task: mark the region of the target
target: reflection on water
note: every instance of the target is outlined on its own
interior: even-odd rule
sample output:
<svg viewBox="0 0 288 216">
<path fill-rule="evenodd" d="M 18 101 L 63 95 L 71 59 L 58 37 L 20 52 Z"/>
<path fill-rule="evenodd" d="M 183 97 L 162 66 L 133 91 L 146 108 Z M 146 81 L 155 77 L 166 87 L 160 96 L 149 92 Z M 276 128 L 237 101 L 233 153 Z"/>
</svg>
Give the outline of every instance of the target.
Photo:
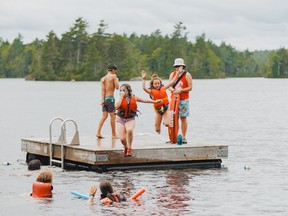
<svg viewBox="0 0 288 216">
<path fill-rule="evenodd" d="M 287 151 L 288 129 L 288 79 L 264 79 L 251 79 L 194 80 L 190 106 L 191 115 L 188 121 L 188 139 L 200 144 L 229 144 L 229 158 L 224 160 L 225 168 L 204 170 L 185 169 L 181 170 L 119 171 L 100 173 L 81 171 L 63 171 L 58 167 L 42 167 L 52 171 L 54 175 L 54 196 L 51 200 L 41 199 L 35 199 L 29 196 L 33 182 L 36 178 L 37 173 L 27 176 L 27 166 L 25 162 L 25 153 L 21 152 L 19 139 L 27 137 L 49 137 L 49 121 L 56 116 L 75 119 L 77 123 L 80 135 L 80 141 L 85 136 L 95 136 L 96 128 L 101 117 L 98 110 L 101 110 L 99 92 L 100 86 L 98 82 L 27 82 L 17 79 L 0 79 L 1 104 L 0 109 L 0 205 L 1 209 L 0 215 L 92 215 L 222 215 L 284 215 L 288 214 L 287 197 L 288 188 L 287 183 L 288 170 Z M 129 198 L 142 187 L 146 187 L 146 192 L 140 196 L 137 202 L 128 201 L 110 206 L 103 206 L 97 202 L 92 206 L 85 201 L 74 197 L 69 193 L 74 190 L 88 194 L 90 185 L 98 185 L 101 179 L 107 179 L 111 181 L 115 189 L 124 192 Z M 142 113 L 136 120 L 135 134 L 145 137 L 145 134 L 155 134 L 152 116 L 154 116 L 153 109 L 150 104 L 139 104 L 139 109 Z M 131 82 L 134 93 L 142 97 L 148 97 L 141 88 L 141 82 Z M 105 122 L 102 134 L 107 135 L 111 134 L 109 122 Z M 99 145 L 105 148 L 105 142 L 95 139 L 95 146 Z M 9 166 L 2 165 L 6 161 L 11 162 Z M 163 127 L 162 136 L 168 135 Z M 245 165 L 251 168 L 245 170 Z M 100 196 L 99 190 L 95 196 Z M 116 147 L 114 142 L 111 147 Z"/>
<path fill-rule="evenodd" d="M 160 197 L 158 201 L 164 208 L 171 209 L 177 209 L 178 214 L 185 213 L 190 213 L 189 208 L 185 208 L 189 206 L 188 201 L 189 201 L 193 198 L 190 196 L 189 183 L 189 178 L 187 174 L 186 175 L 185 170 L 183 171 L 171 171 L 167 173 L 166 180 L 166 184 L 167 185 L 162 188 L 157 188 L 160 192 Z"/>
</svg>

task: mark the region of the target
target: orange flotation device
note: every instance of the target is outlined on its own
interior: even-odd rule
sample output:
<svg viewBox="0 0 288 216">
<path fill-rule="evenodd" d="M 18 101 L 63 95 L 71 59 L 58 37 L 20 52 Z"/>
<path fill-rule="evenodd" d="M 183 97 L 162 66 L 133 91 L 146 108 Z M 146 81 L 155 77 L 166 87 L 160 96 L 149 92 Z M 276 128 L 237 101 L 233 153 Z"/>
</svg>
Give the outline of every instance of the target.
<svg viewBox="0 0 288 216">
<path fill-rule="evenodd" d="M 134 194 L 131 198 L 132 199 L 136 199 L 146 191 L 146 189 L 144 188 L 142 188 Z"/>
<path fill-rule="evenodd" d="M 114 202 L 119 202 L 126 201 L 126 198 L 122 192 L 116 192 L 114 193 L 106 195 L 108 196 L 100 200 L 101 202 L 102 203 L 106 205 L 108 205 Z"/>
<path fill-rule="evenodd" d="M 185 88 L 188 87 L 188 83 L 186 77 L 186 72 L 183 73 L 185 74 L 181 77 L 180 75 L 181 78 L 179 83 L 177 84 L 181 86 L 181 88 Z M 180 100 L 188 99 L 189 97 L 189 90 L 188 92 L 184 92 L 180 93 Z M 176 74 L 176 71 L 174 71 L 172 75 L 172 78 L 174 78 Z M 172 87 L 174 87 L 174 88 L 178 85 Z"/>
<path fill-rule="evenodd" d="M 125 97 L 122 101 L 120 106 L 117 110 L 117 115 L 122 118 L 131 118 L 137 116 L 137 100 L 135 96 L 132 96 L 130 99 L 130 101 L 127 101 L 127 100 Z"/>
<path fill-rule="evenodd" d="M 170 123 L 168 127 L 168 131 L 169 137 L 171 143 L 177 143 L 178 132 L 179 128 L 178 121 L 179 116 L 178 118 L 179 109 L 180 97 L 178 94 L 173 94 L 175 93 L 171 94 L 171 100 L 169 108 L 170 113 L 171 117 Z"/>
<path fill-rule="evenodd" d="M 155 100 L 161 99 L 163 101 L 156 103 L 153 104 L 154 108 L 156 108 L 156 109 L 162 106 L 167 106 L 169 105 L 169 101 L 168 96 L 166 90 L 164 86 L 163 86 L 158 90 L 153 88 L 152 90 L 151 88 L 151 93 L 153 97 L 154 101 Z"/>
<path fill-rule="evenodd" d="M 51 183 L 48 183 L 38 182 L 37 181 L 33 183 L 32 188 L 32 194 L 30 194 L 34 197 L 41 198 L 50 198 L 52 197 L 52 193 L 53 187 Z"/>
</svg>

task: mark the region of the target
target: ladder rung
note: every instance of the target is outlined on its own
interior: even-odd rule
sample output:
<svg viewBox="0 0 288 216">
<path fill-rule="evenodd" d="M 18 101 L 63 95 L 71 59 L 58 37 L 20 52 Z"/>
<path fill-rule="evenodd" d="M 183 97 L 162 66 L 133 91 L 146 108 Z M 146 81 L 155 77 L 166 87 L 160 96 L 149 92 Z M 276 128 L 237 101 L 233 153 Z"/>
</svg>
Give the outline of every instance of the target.
<svg viewBox="0 0 288 216">
<path fill-rule="evenodd" d="M 61 165 L 62 161 L 60 160 L 52 159 L 51 161 L 56 163 L 60 163 Z"/>
</svg>

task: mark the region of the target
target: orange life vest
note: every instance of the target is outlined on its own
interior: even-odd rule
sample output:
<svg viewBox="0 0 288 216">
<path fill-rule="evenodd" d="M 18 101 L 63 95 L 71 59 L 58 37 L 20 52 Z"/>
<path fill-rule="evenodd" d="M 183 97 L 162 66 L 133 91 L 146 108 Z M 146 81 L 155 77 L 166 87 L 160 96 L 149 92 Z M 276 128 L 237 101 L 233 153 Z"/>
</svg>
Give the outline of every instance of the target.
<svg viewBox="0 0 288 216">
<path fill-rule="evenodd" d="M 102 203 L 106 205 L 108 205 L 112 203 L 113 202 L 119 202 L 126 201 L 126 199 L 125 195 L 121 192 L 116 192 L 112 194 L 110 194 L 110 198 L 106 197 L 100 200 L 101 202 Z"/>
<path fill-rule="evenodd" d="M 162 106 L 167 106 L 169 105 L 169 101 L 168 96 L 166 90 L 167 89 L 163 86 L 161 86 L 159 90 L 154 88 L 151 89 L 151 93 L 154 100 L 162 99 L 162 101 L 157 103 L 154 103 L 154 108 L 158 108 Z"/>
<path fill-rule="evenodd" d="M 117 110 L 117 115 L 122 118 L 131 118 L 137 116 L 137 108 L 136 97 L 134 96 L 133 95 L 130 99 L 130 101 L 125 98 L 123 98 L 120 106 Z"/>
<path fill-rule="evenodd" d="M 175 88 L 176 90 L 178 86 L 182 88 L 184 88 L 188 87 L 187 78 L 186 80 L 187 72 L 181 79 L 176 86 Z M 189 97 L 189 90 L 188 92 L 184 92 L 180 93 L 180 100 L 188 99 Z M 176 71 L 174 71 L 172 75 L 172 78 L 175 77 L 176 73 Z"/>
<path fill-rule="evenodd" d="M 32 194 L 30 194 L 34 197 L 41 198 L 50 198 L 52 197 L 52 193 L 53 187 L 51 183 L 45 183 L 36 181 L 36 182 L 33 183 L 32 188 Z"/>
</svg>

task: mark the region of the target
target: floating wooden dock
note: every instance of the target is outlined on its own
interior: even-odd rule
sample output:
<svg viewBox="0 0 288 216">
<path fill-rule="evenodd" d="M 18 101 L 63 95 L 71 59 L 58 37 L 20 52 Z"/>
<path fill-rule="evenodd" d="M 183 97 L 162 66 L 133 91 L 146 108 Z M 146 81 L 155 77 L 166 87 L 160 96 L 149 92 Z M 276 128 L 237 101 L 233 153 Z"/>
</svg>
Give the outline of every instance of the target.
<svg viewBox="0 0 288 216">
<path fill-rule="evenodd" d="M 168 168 L 166 169 L 179 168 L 221 168 L 222 159 L 228 158 L 228 145 L 206 145 L 194 143 L 189 143 L 184 145 L 170 144 L 166 144 L 167 138 L 160 135 L 146 134 L 134 134 L 133 147 L 133 157 L 124 157 L 122 154 L 122 145 L 119 139 L 113 139 L 109 137 L 98 139 L 95 137 L 79 137 L 79 144 L 63 144 L 63 148 L 64 168 L 72 168 L 92 170 L 99 172 L 113 170 L 147 169 Z M 61 144 L 58 139 L 32 138 L 25 138 L 21 140 L 21 150 L 27 153 L 26 162 L 36 158 L 41 160 L 42 164 L 50 164 L 50 142 L 52 147 L 52 158 L 56 160 L 61 160 Z"/>
</svg>

